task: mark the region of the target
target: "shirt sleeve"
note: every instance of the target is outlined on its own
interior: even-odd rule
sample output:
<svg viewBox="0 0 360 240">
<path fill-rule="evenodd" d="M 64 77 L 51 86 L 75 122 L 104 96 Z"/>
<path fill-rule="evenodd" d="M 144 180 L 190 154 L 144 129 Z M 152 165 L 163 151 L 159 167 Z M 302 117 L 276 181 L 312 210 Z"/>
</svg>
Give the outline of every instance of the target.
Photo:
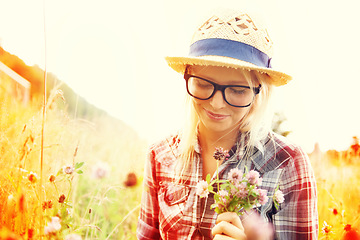
<svg viewBox="0 0 360 240">
<path fill-rule="evenodd" d="M 137 226 L 137 238 L 140 240 L 147 240 L 160 239 L 158 216 L 159 212 L 158 198 L 157 197 L 158 186 L 156 178 L 156 170 L 155 155 L 153 151 L 150 151 L 147 161 L 145 165 L 143 185 L 143 191 L 142 196 L 140 213 Z"/>
<path fill-rule="evenodd" d="M 308 156 L 301 149 L 297 149 L 294 156 L 285 168 L 281 177 L 279 188 L 283 191 L 285 199 L 284 203 L 282 203 L 278 212 L 274 216 L 274 225 L 276 232 L 276 240 L 283 240 L 289 239 L 296 240 L 313 240 L 318 239 L 318 223 L 317 200 L 317 194 L 315 178 Z"/>
</svg>

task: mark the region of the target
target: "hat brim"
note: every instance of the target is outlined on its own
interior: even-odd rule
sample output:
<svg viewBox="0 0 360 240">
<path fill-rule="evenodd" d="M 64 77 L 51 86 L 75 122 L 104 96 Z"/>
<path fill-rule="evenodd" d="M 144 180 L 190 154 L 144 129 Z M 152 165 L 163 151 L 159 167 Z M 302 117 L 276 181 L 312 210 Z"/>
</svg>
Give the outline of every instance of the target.
<svg viewBox="0 0 360 240">
<path fill-rule="evenodd" d="M 171 57 L 169 56 L 165 58 L 169 66 L 179 73 L 184 74 L 187 65 L 209 66 L 230 67 L 228 68 L 240 69 L 253 70 L 257 71 L 261 73 L 265 73 L 269 75 L 271 83 L 275 86 L 279 86 L 287 84 L 292 78 L 291 76 L 279 71 L 277 71 L 271 68 L 259 67 L 251 63 L 232 58 L 228 57 L 207 55 L 208 56 L 192 57 Z"/>
</svg>

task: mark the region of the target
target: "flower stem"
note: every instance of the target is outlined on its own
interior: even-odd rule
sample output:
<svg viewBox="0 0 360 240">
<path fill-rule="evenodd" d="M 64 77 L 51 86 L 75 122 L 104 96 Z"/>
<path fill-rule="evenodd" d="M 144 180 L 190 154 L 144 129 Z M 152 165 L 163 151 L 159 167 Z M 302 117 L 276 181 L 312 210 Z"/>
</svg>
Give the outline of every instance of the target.
<svg viewBox="0 0 360 240">
<path fill-rule="evenodd" d="M 59 192 L 55 182 L 53 182 L 55 188 L 58 196 L 59 196 Z"/>
<path fill-rule="evenodd" d="M 69 179 L 68 178 L 69 184 L 69 189 L 68 194 L 66 198 L 67 202 L 69 200 L 70 194 L 72 190 L 72 181 Z"/>
<path fill-rule="evenodd" d="M 217 171 L 216 169 L 217 173 L 217 191 L 219 192 L 220 189 L 219 184 L 219 169 L 218 171 L 219 167 L 219 161 L 215 161 L 217 162 Z"/>
</svg>

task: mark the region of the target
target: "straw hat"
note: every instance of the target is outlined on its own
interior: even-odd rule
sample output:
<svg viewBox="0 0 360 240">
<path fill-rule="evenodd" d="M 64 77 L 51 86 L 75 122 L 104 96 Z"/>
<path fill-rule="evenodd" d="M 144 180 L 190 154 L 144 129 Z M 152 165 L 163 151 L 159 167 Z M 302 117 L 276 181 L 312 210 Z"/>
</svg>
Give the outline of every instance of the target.
<svg viewBox="0 0 360 240">
<path fill-rule="evenodd" d="M 197 29 L 192 39 L 188 56 L 174 56 L 165 58 L 170 67 L 179 73 L 183 74 L 187 65 L 218 66 L 228 67 L 238 69 L 255 70 L 269 75 L 271 83 L 276 86 L 284 85 L 290 81 L 292 77 L 282 72 L 272 69 L 270 63 L 272 58 L 273 44 L 266 29 L 262 26 L 260 22 L 251 17 L 245 12 L 229 10 L 223 11 L 214 14 L 203 24 Z"/>
</svg>

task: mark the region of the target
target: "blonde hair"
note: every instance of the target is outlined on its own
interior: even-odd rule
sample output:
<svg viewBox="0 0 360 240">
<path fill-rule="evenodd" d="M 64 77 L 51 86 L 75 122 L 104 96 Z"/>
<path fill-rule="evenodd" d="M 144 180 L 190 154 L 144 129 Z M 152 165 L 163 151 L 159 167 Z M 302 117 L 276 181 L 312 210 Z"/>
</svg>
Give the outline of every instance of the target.
<svg viewBox="0 0 360 240">
<path fill-rule="evenodd" d="M 247 140 L 245 143 L 246 148 L 245 157 L 250 155 L 254 147 L 258 145 L 259 141 L 265 138 L 270 130 L 271 125 L 272 109 L 270 106 L 271 95 L 274 87 L 269 83 L 270 77 L 266 74 L 261 73 L 257 71 L 245 70 L 238 70 L 242 72 L 250 87 L 254 85 L 254 80 L 257 80 L 261 84 L 261 88 L 260 92 L 252 103 L 248 112 L 239 123 L 238 127 L 240 132 L 243 134 L 247 134 Z M 186 173 L 191 174 L 192 165 L 195 153 L 195 147 L 197 144 L 197 130 L 199 119 L 194 106 L 194 100 L 188 94 L 186 98 L 187 111 L 185 124 L 181 133 L 180 134 L 181 139 L 180 144 L 180 154 L 176 169 L 176 178 L 179 183 L 191 176 L 186 176 Z"/>
</svg>

